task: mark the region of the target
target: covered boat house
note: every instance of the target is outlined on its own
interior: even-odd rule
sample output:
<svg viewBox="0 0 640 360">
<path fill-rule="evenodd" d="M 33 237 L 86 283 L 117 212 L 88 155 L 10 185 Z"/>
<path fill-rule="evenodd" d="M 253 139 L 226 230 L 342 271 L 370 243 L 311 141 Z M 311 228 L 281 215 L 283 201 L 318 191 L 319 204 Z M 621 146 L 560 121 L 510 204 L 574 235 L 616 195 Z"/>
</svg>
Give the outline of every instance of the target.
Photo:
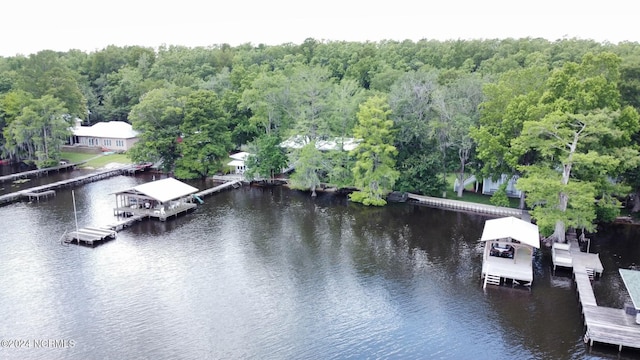
<svg viewBox="0 0 640 360">
<path fill-rule="evenodd" d="M 114 215 L 127 217 L 136 216 L 142 218 L 156 218 L 163 222 L 168 218 L 193 209 L 197 206 L 193 201 L 193 196 L 199 189 L 173 178 L 167 178 L 136 186 L 132 188 L 115 193 L 116 199 L 116 206 L 114 209 Z"/>
<path fill-rule="evenodd" d="M 486 221 L 480 241 L 484 243 L 482 271 L 483 287 L 489 284 L 497 285 L 508 283 L 530 286 L 533 280 L 533 271 L 532 260 L 535 249 L 540 248 L 540 240 L 538 226 L 511 216 Z"/>
</svg>

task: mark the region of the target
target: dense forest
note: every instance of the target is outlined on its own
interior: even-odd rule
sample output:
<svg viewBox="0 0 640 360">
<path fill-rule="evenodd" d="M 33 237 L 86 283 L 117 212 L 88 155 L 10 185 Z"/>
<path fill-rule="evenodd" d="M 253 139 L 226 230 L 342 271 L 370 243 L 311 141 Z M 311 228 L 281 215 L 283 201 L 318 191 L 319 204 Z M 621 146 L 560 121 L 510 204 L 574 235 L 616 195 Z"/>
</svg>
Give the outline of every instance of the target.
<svg viewBox="0 0 640 360">
<path fill-rule="evenodd" d="M 81 118 L 85 125 L 114 120 L 130 122 L 141 138 L 129 154 L 132 160 L 160 162 L 164 170 L 182 179 L 203 177 L 222 171 L 230 153 L 241 148 L 251 153 L 247 177 L 268 179 L 284 167 L 294 164 L 296 169 L 291 178 L 292 186 L 313 191 L 322 183 L 357 188 L 350 199 L 366 204 L 383 205 L 386 194 L 393 190 L 440 196 L 447 185 L 446 174 L 455 173 L 461 183 L 471 175 L 496 179 L 503 174 L 518 175 L 518 186 L 526 195 L 526 203 L 543 232 L 563 239 L 565 226 L 592 230 L 596 221 L 610 221 L 619 215 L 621 200 L 629 198 L 635 212 L 640 206 L 640 169 L 638 149 L 640 138 L 640 43 L 611 44 L 575 39 L 553 41 L 526 38 L 497 40 L 345 42 L 308 39 L 301 44 L 189 47 L 165 46 L 158 48 L 112 46 L 90 53 L 74 50 L 63 52 L 43 51 L 28 56 L 0 57 L 0 148 L 2 157 L 43 166 L 56 164 L 75 118 Z M 338 147 L 353 137 L 360 143 L 353 151 L 322 150 L 318 142 L 334 141 Z M 289 152 L 279 145 L 294 136 L 304 146 Z M 503 188 L 494 194 L 494 204 L 503 205 L 506 199 Z"/>
</svg>

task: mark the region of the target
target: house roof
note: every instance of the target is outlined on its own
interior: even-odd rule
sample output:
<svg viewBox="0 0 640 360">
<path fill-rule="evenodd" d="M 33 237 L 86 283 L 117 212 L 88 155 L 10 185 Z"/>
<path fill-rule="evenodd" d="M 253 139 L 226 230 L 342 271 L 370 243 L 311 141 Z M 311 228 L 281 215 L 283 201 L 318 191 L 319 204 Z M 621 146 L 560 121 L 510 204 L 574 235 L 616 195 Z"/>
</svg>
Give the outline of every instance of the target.
<svg viewBox="0 0 640 360">
<path fill-rule="evenodd" d="M 104 138 L 127 139 L 137 137 L 138 133 L 132 129 L 132 125 L 122 121 L 111 121 L 107 122 L 100 122 L 90 126 L 79 126 L 71 129 L 75 136 L 80 136 Z"/>
<path fill-rule="evenodd" d="M 174 178 L 168 178 L 159 180 L 139 185 L 125 191 L 117 192 L 117 194 L 133 193 L 137 194 L 141 194 L 160 202 L 165 202 L 183 197 L 194 193 L 198 191 L 198 189 L 192 186 L 182 182 Z"/>
<path fill-rule="evenodd" d="M 230 156 L 231 159 L 245 161 L 250 154 L 250 153 L 242 151 L 231 155 Z"/>
<path fill-rule="evenodd" d="M 229 162 L 226 164 L 229 166 L 237 167 L 235 166 L 244 166 L 245 164 L 245 162 L 241 160 L 233 160 Z"/>
<path fill-rule="evenodd" d="M 536 248 L 540 248 L 540 242 L 538 229 L 537 225 L 530 223 L 514 217 L 508 217 L 486 220 L 484 228 L 480 241 L 488 241 L 509 238 L 520 241 L 522 243 Z"/>
<path fill-rule="evenodd" d="M 621 276 L 634 305 L 635 308 L 640 310 L 640 271 L 636 270 L 622 269 L 618 269 Z"/>
<path fill-rule="evenodd" d="M 347 138 L 337 137 L 332 139 L 326 140 L 316 140 L 316 148 L 321 151 L 336 150 L 340 150 L 340 144 L 342 144 L 342 148 L 345 151 L 350 151 L 356 148 L 362 140 L 351 138 Z M 301 135 L 297 135 L 289 138 L 281 143 L 280 146 L 284 148 L 296 149 L 300 149 L 310 142 L 310 138 Z"/>
</svg>

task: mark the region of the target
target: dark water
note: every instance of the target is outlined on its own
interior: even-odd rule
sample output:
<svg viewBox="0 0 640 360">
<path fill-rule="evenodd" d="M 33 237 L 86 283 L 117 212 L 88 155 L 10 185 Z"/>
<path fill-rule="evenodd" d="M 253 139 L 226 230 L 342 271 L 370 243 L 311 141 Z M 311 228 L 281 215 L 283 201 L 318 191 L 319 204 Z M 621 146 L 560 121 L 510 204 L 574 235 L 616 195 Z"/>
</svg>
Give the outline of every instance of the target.
<svg viewBox="0 0 640 360">
<path fill-rule="evenodd" d="M 146 221 L 120 232 L 117 239 L 95 248 L 59 245 L 60 235 L 75 228 L 71 190 L 60 190 L 55 198 L 40 204 L 17 203 L 0 208 L 0 340 L 22 339 L 30 348 L 0 348 L 0 358 L 19 359 L 202 359 L 340 359 L 344 358 L 461 359 L 638 359 L 640 352 L 596 346 L 591 350 L 582 342 L 583 326 L 569 272 L 550 273 L 550 255 L 544 251 L 536 256 L 533 290 L 492 287 L 483 292 L 480 277 L 482 254 L 478 242 L 486 217 L 404 204 L 371 209 L 346 202 L 344 198 L 324 194 L 313 200 L 307 194 L 280 188 L 266 189 L 244 187 L 209 196 L 194 212 L 165 223 Z M 631 227 L 618 227 L 599 232 L 591 250 L 601 252 L 606 274 L 594 284 L 599 304 L 622 308 L 625 298 L 616 268 L 640 262 L 637 230 Z M 112 193 L 152 179 L 120 176 L 75 188 L 79 227 L 111 223 L 115 197 Z M 64 348 L 33 348 L 40 339 L 65 340 L 54 344 Z M 201 189 L 211 184 L 192 183 Z"/>
</svg>

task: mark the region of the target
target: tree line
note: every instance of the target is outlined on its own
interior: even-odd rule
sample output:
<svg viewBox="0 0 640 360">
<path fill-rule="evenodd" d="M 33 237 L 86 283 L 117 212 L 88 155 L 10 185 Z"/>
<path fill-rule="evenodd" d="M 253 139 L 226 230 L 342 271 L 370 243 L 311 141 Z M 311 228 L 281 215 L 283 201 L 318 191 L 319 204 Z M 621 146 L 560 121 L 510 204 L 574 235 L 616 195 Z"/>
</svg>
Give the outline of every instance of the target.
<svg viewBox="0 0 640 360">
<path fill-rule="evenodd" d="M 497 40 L 343 42 L 308 39 L 301 44 L 196 47 L 164 46 L 157 49 L 135 46 L 112 46 L 90 53 L 74 50 L 64 52 L 42 51 L 28 56 L 0 57 L 0 149 L 4 158 L 33 163 L 41 167 L 56 163 L 74 120 L 79 117 L 87 125 L 110 120 L 129 121 L 140 134 L 140 140 L 129 153 L 132 160 L 157 162 L 181 179 L 204 177 L 223 170 L 230 152 L 246 148 L 252 155 L 248 160 L 248 177 L 270 179 L 283 168 L 294 164 L 292 186 L 313 191 L 322 183 L 357 188 L 351 200 L 373 205 L 384 205 L 387 192 L 394 190 L 440 196 L 447 187 L 447 174 L 455 173 L 460 184 L 471 174 L 496 179 L 503 174 L 519 176 L 517 187 L 523 191 L 522 206 L 527 205 L 544 233 L 563 239 L 565 227 L 593 229 L 595 221 L 610 221 L 620 213 L 620 200 L 631 194 L 640 197 L 640 176 L 638 156 L 640 93 L 640 45 L 633 42 L 614 44 L 574 39 L 553 41 L 525 38 Z M 303 140 L 300 148 L 287 153 L 279 144 L 293 136 Z M 361 142 L 353 151 L 340 151 L 344 140 L 354 138 Z M 494 204 L 503 205 L 506 198 L 503 187 L 493 197 Z M 317 145 L 332 140 L 339 150 L 327 151 Z M 635 201 L 633 211 L 640 211 L 640 201 Z"/>
</svg>

